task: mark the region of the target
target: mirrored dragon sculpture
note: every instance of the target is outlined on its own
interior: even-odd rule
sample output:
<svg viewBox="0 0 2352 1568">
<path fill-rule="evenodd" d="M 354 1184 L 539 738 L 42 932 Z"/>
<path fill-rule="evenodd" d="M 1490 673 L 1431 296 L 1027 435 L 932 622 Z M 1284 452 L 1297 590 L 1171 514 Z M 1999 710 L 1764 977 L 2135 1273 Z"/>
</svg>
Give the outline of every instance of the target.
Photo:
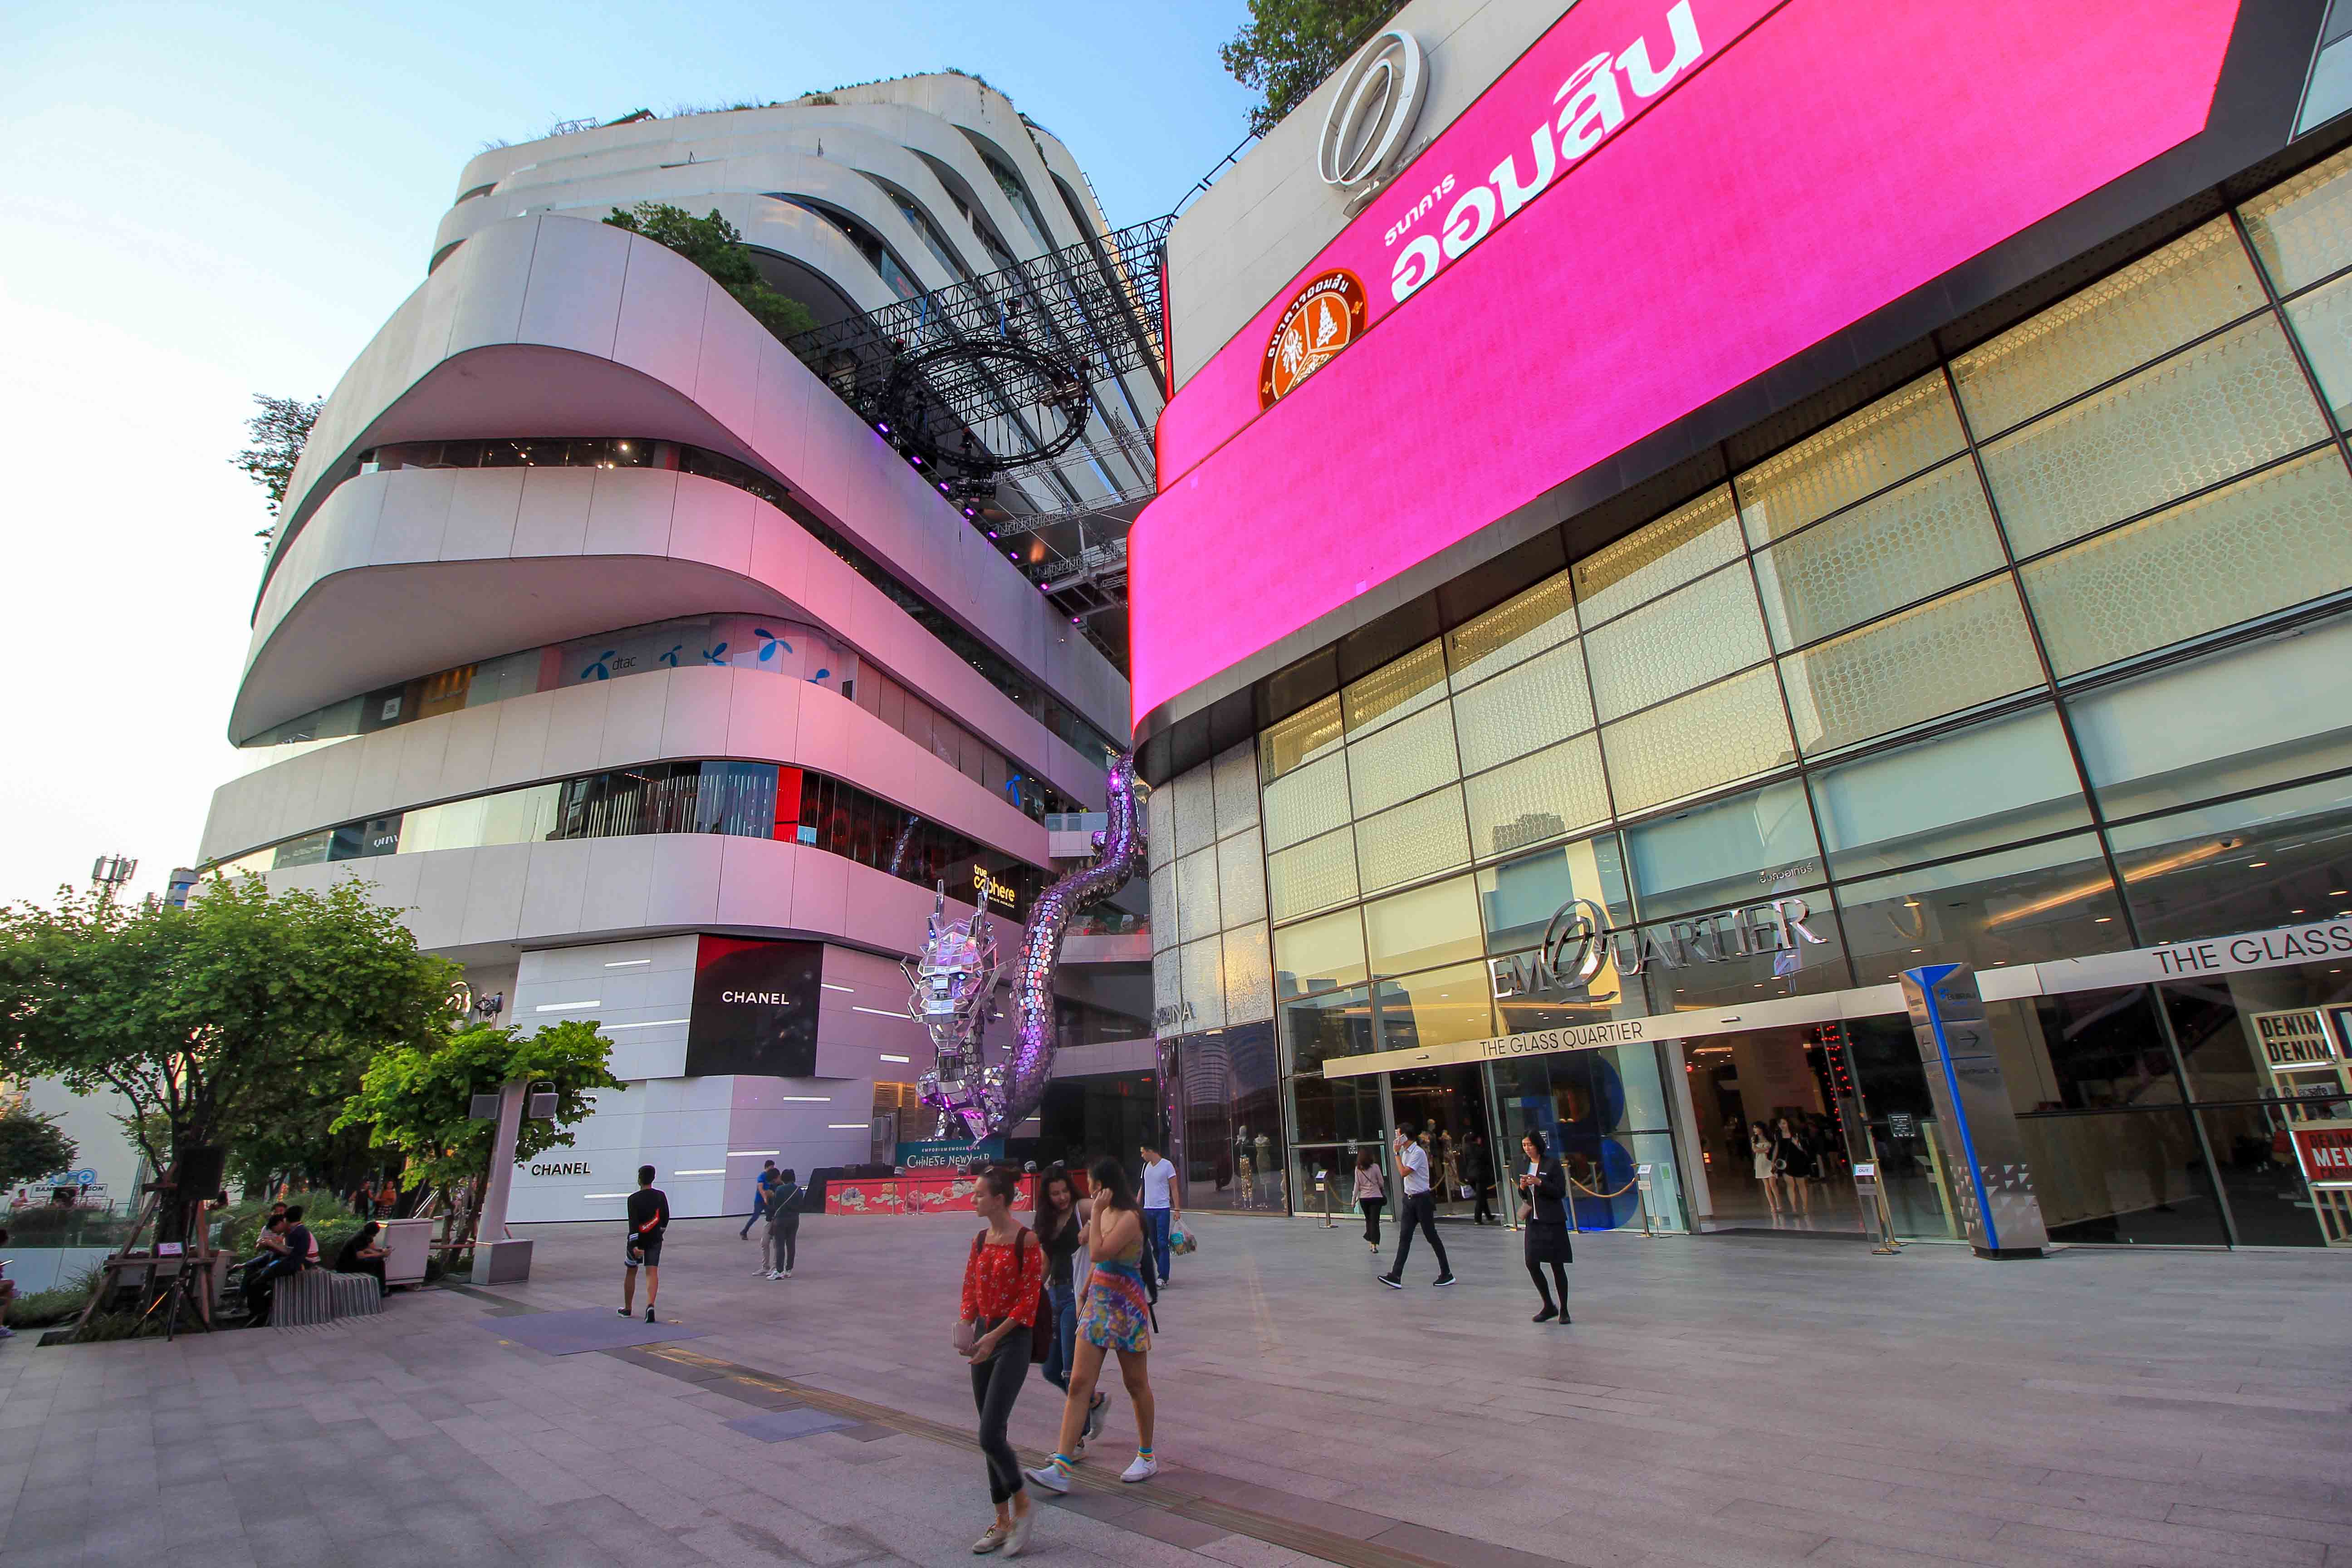
<svg viewBox="0 0 2352 1568">
<path fill-rule="evenodd" d="M 937 1053 L 936 1066 L 919 1079 L 920 1099 L 940 1113 L 940 1136 L 979 1140 L 1004 1133 L 1038 1108 L 1052 1073 L 1055 1039 L 1052 983 L 1069 923 L 1075 915 L 1117 892 L 1145 861 L 1139 794 L 1131 754 L 1118 753 L 1107 778 L 1108 826 L 1092 837 L 1097 851 L 1093 863 L 1061 877 L 1037 899 L 1025 929 L 1019 963 L 1012 977 L 1016 1016 L 1014 1043 L 1005 1058 L 991 1065 L 983 1054 L 985 1025 L 1001 1016 L 993 994 L 1001 969 L 994 927 L 983 910 L 960 921 L 947 919 L 945 883 L 940 884 L 921 953 L 901 964 L 913 991 L 910 1013 L 926 1026 Z"/>
</svg>

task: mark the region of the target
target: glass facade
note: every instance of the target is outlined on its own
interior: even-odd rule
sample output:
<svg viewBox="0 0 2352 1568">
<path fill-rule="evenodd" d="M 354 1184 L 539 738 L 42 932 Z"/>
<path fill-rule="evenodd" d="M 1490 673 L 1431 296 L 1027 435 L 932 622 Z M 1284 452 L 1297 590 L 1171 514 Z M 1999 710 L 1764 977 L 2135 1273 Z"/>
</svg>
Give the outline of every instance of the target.
<svg viewBox="0 0 2352 1568">
<path fill-rule="evenodd" d="M 1712 1148 L 1715 1111 L 1676 1153 L 1681 1044 L 1614 1046 L 1443 1072 L 1484 1074 L 1475 1086 L 1324 1077 L 1334 1058 L 1883 984 L 1906 966 L 1957 960 L 1988 971 L 2352 912 L 2352 153 L 2265 193 L 1761 461 L 1509 600 L 1261 731 L 1255 746 L 1272 987 L 1286 1111 L 1305 1169 L 1403 1122 L 1475 1114 L 1501 1140 L 1540 1125 L 1604 1194 L 1650 1165 L 1652 1215 L 1680 1225 L 1678 1163 L 1746 1163 L 1746 1147 Z M 2318 1245 L 2326 1227 L 2284 1156 L 2283 1090 L 2252 1084 L 2247 997 L 2284 1009 L 2352 1002 L 2342 967 L 2206 989 L 2145 986 L 1994 1003 L 1993 1026 L 2053 1236 L 2061 1240 Z M 1899 1226 L 1953 1235 L 1930 1164 L 1895 1158 L 1931 1110 L 1900 1018 L 1858 1020 L 1803 1040 L 1820 1085 L 1774 1101 L 1888 1159 Z M 1598 972 L 1571 1004 L 1528 984 L 1554 912 L 1574 899 L 1607 934 Z M 2344 1079 L 2298 1085 L 2295 1114 L 2352 1115 Z M 1181 863 L 1161 896 L 1174 922 L 1196 918 Z M 1624 1223 L 1620 1199 L 1580 1195 L 1591 1214 Z"/>
<path fill-rule="evenodd" d="M 1023 918 L 1048 878 L 1045 870 L 979 844 L 843 781 L 801 768 L 752 762 L 689 761 L 651 763 L 478 795 L 320 830 L 204 868 L 205 872 L 235 876 L 329 861 L 499 845 L 674 833 L 706 833 L 786 840 L 835 854 L 927 888 L 945 880 L 952 893 L 971 902 L 985 888 L 992 912 Z"/>
</svg>

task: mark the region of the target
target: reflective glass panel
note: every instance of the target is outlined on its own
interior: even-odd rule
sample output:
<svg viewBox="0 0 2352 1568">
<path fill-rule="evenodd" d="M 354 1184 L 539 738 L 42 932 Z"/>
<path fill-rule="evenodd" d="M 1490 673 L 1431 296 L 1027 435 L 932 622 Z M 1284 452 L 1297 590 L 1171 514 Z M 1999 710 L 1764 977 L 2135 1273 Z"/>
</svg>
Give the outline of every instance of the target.
<svg viewBox="0 0 2352 1568">
<path fill-rule="evenodd" d="M 2312 367 L 2338 427 L 2352 426 L 2352 278 L 2339 279 L 2286 304 L 2285 312 Z"/>
<path fill-rule="evenodd" d="M 2105 816 L 2117 819 L 2352 767 L 2352 617 L 2341 617 L 2295 628 L 2083 693 L 2068 700 L 2078 744 Z M 2197 714 L 2196 723 L 2180 722 L 2182 714 Z"/>
<path fill-rule="evenodd" d="M 1261 736 L 1260 761 L 1267 784 L 1332 752 L 1342 741 L 1341 703 L 1336 693 L 1271 727 Z"/>
<path fill-rule="evenodd" d="M 1655 601 L 1591 633 L 1583 644 L 1591 666 L 1594 701 L 1603 720 L 1621 717 L 1769 657 L 1749 573 L 1736 564 Z"/>
<path fill-rule="evenodd" d="M 1347 732 L 1351 741 L 1379 727 L 1417 712 L 1444 698 L 1446 672 L 1442 642 L 1433 641 L 1345 687 L 1343 696 Z"/>
<path fill-rule="evenodd" d="M 1537 656 L 1454 697 L 1453 708 L 1464 772 L 1474 773 L 1591 728 L 1595 721 L 1580 646 L 1572 642 Z"/>
<path fill-rule="evenodd" d="M 1350 817 L 1346 757 L 1333 753 L 1267 783 L 1262 795 L 1265 838 L 1269 849 L 1279 849 L 1346 823 Z"/>
<path fill-rule="evenodd" d="M 2021 575 L 2054 670 L 2063 678 L 2352 587 L 2352 479 L 2332 446 L 2197 498 L 2165 512 L 2096 536 L 2023 567 Z"/>
<path fill-rule="evenodd" d="M 1467 780 L 1465 785 L 1472 849 L 1479 858 L 1506 853 L 1604 821 L 1610 814 L 1597 738 L 1584 735 Z"/>
<path fill-rule="evenodd" d="M 1227 928 L 1265 921 L 1267 910 L 1260 836 L 1252 829 L 1220 842 L 1214 851 L 1218 868 L 1219 904 L 1222 920 Z"/>
<path fill-rule="evenodd" d="M 1775 886 L 1792 887 L 1819 880 L 1822 870 L 1810 813 L 1801 785 L 1789 781 L 1682 811 L 1625 829 L 1625 849 L 1641 915 L 1649 919 L 1746 901 L 1769 895 Z"/>
<path fill-rule="evenodd" d="M 2264 315 L 2201 343 L 1980 449 L 1983 464 L 2013 550 L 2022 558 L 2099 527 L 2164 503 L 2323 438 L 2327 431 L 2276 320 Z"/>
<path fill-rule="evenodd" d="M 1188 856 L 1211 845 L 1215 838 L 1213 790 L 1211 767 L 1204 765 L 1189 770 L 1171 780 L 1167 790 L 1173 799 L 1173 813 L 1176 839 L 1174 849 L 1179 858 Z"/>
<path fill-rule="evenodd" d="M 1259 825 L 1259 799 L 1255 742 L 1245 741 L 1220 754 L 1213 763 L 1213 789 L 1216 830 L 1220 837 L 1229 836 L 1244 828 Z"/>
<path fill-rule="evenodd" d="M 1267 858 L 1268 900 L 1273 920 L 1290 920 L 1355 899 L 1358 891 L 1353 835 L 1348 828 L 1341 829 L 1272 855 Z"/>
<path fill-rule="evenodd" d="M 1475 884 L 1470 877 L 1461 877 L 1364 905 L 1365 936 L 1373 974 L 1387 975 L 1479 956 L 1483 946 Z"/>
<path fill-rule="evenodd" d="M 1963 854 L 2024 838 L 2089 826 L 2089 813 L 2056 715 L 2045 706 L 1815 772 L 1811 782 L 1833 873 L 1843 878 Z"/>
<path fill-rule="evenodd" d="M 1364 891 L 1368 894 L 1466 864 L 1470 858 L 1462 792 L 1458 786 L 1442 790 L 1355 824 L 1357 858 Z"/>
<path fill-rule="evenodd" d="M 1576 563 L 1572 568 L 1583 626 L 1591 627 L 1738 558 L 1742 549 L 1730 489 L 1717 489 Z"/>
<path fill-rule="evenodd" d="M 1804 645 L 2000 566 L 2004 556 L 1972 463 L 1953 461 L 1756 554 L 1755 563 L 1766 619 L 1777 647 Z"/>
<path fill-rule="evenodd" d="M 1214 848 L 1207 848 L 1179 858 L 1174 868 L 1181 939 L 1189 942 L 1221 929 L 1218 898 L 1218 870 Z"/>
<path fill-rule="evenodd" d="M 1266 926 L 1262 922 L 1224 931 L 1222 939 L 1226 1024 L 1232 1026 L 1269 1022 L 1273 1015 L 1273 995 Z"/>
<path fill-rule="evenodd" d="M 1576 637 L 1578 625 L 1573 605 L 1572 573 L 1561 573 L 1463 625 L 1445 637 L 1452 683 L 1456 690 Z"/>
<path fill-rule="evenodd" d="M 1622 816 L 1705 791 L 1785 764 L 1794 756 L 1778 682 L 1771 669 L 1763 668 L 1607 726 L 1601 736 L 1617 810 Z"/>
<path fill-rule="evenodd" d="M 1637 952 L 1653 1006 L 1655 1011 L 1727 1007 L 1777 997 L 1843 989 L 1853 984 L 1829 890 L 1818 887 L 1746 889 L 1740 904 L 1729 910 L 1649 923 L 1612 939 L 1619 974 L 1629 973 Z"/>
<path fill-rule="evenodd" d="M 2078 1245 L 2221 1246 L 2226 1239 L 2212 1186 L 2188 1112 L 2175 1106 L 2112 1112 L 2020 1112 L 2017 1127 L 2050 1240 Z"/>
<path fill-rule="evenodd" d="M 2143 942 L 2154 944 L 2275 928 L 2308 920 L 2334 919 L 2352 914 L 2352 774 L 2114 827 L 2108 834 Z"/>
<path fill-rule="evenodd" d="M 1377 983 L 1381 1048 L 1392 1051 L 1493 1037 L 1495 1032 L 1487 972 L 1484 964 L 1475 963 Z"/>
<path fill-rule="evenodd" d="M 1633 911 L 1622 854 L 1615 835 L 1604 835 L 1536 852 L 1476 872 L 1475 881 L 1490 953 L 1513 952 L 1538 943 L 1555 911 L 1574 900 L 1588 900 L 1604 910 L 1610 928 L 1632 923 Z"/>
<path fill-rule="evenodd" d="M 1457 777 L 1459 765 L 1449 704 L 1441 701 L 1410 716 L 1386 724 L 1372 734 L 1350 743 L 1347 752 L 1352 805 L 1356 817 L 1365 817 Z"/>
<path fill-rule="evenodd" d="M 1953 361 L 1952 373 L 1973 429 L 1979 439 L 1989 438 L 2041 412 L 2263 306 L 2262 287 L 2230 222 L 2220 218 L 2052 307 Z"/>
<path fill-rule="evenodd" d="M 1278 929 L 1273 934 L 1274 965 L 1278 993 L 1285 998 L 1360 984 L 1368 978 L 1360 917 L 1357 910 L 1350 910 Z"/>
<path fill-rule="evenodd" d="M 2280 293 L 2290 293 L 2352 263 L 2352 153 L 2340 153 L 2243 204 L 2240 211 L 2256 252 Z"/>
<path fill-rule="evenodd" d="M 1222 943 L 1216 936 L 1186 943 L 1178 950 L 1182 1003 L 1186 1010 L 1186 1027 L 1222 1028 L 1224 1023 Z"/>
<path fill-rule="evenodd" d="M 1301 1142 L 1370 1146 L 1376 1152 L 1384 1137 L 1376 1075 L 1336 1079 L 1301 1078 L 1294 1085 L 1297 1135 Z M 1318 1167 L 1329 1170 L 1338 1189 L 1334 1195 L 1333 1212 L 1344 1215 L 1353 1206 L 1349 1197 L 1355 1163 L 1350 1147 L 1316 1151 Z M 1363 1008 L 1365 1049 L 1369 1050 L 1368 1008 Z M 1360 1008 L 1364 998 L 1360 992 L 1355 999 Z"/>
<path fill-rule="evenodd" d="M 1370 1054 L 1375 1049 L 1369 987 L 1361 985 L 1348 990 L 1320 992 L 1284 1002 L 1279 1011 L 1294 1069 L 1301 1074 L 1316 1071 L 1329 1058 Z M 1334 1083 L 1359 1083 L 1372 1089 L 1372 1115 L 1378 1122 L 1377 1077 L 1334 1079 Z"/>
<path fill-rule="evenodd" d="M 1811 755 L 1831 751 L 2043 685 L 2042 673 L 2013 583 L 2004 574 L 1785 658 L 1780 667 L 1800 747 Z"/>
<path fill-rule="evenodd" d="M 1963 448 L 1962 430 L 1941 370 L 1937 370 L 1736 477 L 1741 517 L 1750 543 L 1759 547 L 1898 481 Z"/>
<path fill-rule="evenodd" d="M 1859 983 L 1871 985 L 1895 979 L 1902 969 L 1927 963 L 1961 961 L 1986 969 L 2125 948 L 2130 944 L 2113 885 L 2095 836 L 2086 835 L 1840 885 L 1839 899 Z"/>
</svg>

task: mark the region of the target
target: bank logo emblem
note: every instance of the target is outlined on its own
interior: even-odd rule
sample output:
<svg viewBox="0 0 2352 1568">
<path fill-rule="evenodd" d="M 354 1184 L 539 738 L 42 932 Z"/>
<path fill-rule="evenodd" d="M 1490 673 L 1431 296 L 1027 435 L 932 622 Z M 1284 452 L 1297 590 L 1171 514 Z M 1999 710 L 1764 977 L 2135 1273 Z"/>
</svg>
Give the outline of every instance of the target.
<svg viewBox="0 0 2352 1568">
<path fill-rule="evenodd" d="M 1343 74 L 1328 110 L 1318 150 L 1318 172 L 1325 183 L 1345 192 L 1379 184 L 1401 165 L 1428 89 L 1428 72 L 1424 53 L 1411 33 L 1394 29 L 1381 33 Z"/>
<path fill-rule="evenodd" d="M 1334 268 L 1311 279 L 1278 317 L 1265 354 L 1260 386 L 1262 409 L 1271 406 L 1360 336 L 1366 323 L 1367 298 L 1360 279 L 1345 268 Z"/>
</svg>

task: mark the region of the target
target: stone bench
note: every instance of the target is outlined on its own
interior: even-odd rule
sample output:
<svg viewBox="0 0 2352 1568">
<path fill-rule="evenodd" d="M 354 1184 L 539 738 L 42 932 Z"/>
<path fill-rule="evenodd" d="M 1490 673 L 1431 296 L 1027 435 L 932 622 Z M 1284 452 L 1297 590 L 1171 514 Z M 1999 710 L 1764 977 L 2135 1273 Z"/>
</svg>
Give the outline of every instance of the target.
<svg viewBox="0 0 2352 1568">
<path fill-rule="evenodd" d="M 349 1317 L 378 1314 L 382 1310 L 382 1293 L 373 1276 L 339 1273 L 321 1268 L 310 1268 L 277 1281 L 273 1290 L 269 1321 L 273 1327 L 297 1327 L 321 1324 Z"/>
</svg>

